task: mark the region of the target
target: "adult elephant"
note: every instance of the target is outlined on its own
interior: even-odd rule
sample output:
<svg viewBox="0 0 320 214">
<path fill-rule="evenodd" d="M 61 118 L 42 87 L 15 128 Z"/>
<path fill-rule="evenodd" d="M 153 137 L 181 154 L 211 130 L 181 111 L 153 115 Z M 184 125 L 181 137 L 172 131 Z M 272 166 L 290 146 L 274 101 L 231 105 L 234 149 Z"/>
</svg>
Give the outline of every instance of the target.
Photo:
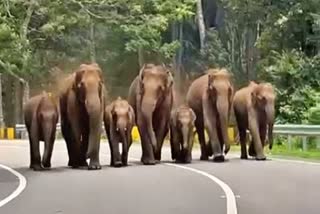
<svg viewBox="0 0 320 214">
<path fill-rule="evenodd" d="M 169 130 L 170 113 L 173 105 L 173 77 L 169 70 L 168 71 L 164 65 L 145 64 L 140 71 L 138 76 L 134 80 L 131 85 L 129 91 L 128 100 L 130 104 L 134 109 L 136 117 L 136 123 L 141 137 L 142 153 L 141 162 L 146 165 L 152 165 L 161 160 L 161 150 L 165 136 L 166 136 Z"/>
<path fill-rule="evenodd" d="M 98 64 L 94 63 L 92 64 L 81 64 L 77 70 L 68 77 L 64 83 L 64 87 L 60 95 L 61 127 L 63 136 L 66 142 L 69 158 L 68 166 L 75 168 L 82 166 L 88 166 L 88 169 L 101 169 L 99 158 L 99 154 L 101 130 L 105 103 L 105 92 L 103 82 L 102 71 Z M 86 159 L 90 159 L 89 165 L 87 164 Z"/>
<path fill-rule="evenodd" d="M 252 137 L 252 140 L 249 147 L 249 155 L 254 157 L 258 160 L 265 160 L 266 158 L 264 154 L 263 149 L 266 143 L 266 136 L 268 131 L 269 149 L 272 149 L 273 141 L 273 135 L 274 115 L 275 95 L 274 90 L 272 85 L 268 83 L 262 83 L 258 84 L 254 82 L 250 82 L 248 86 L 241 89 L 236 92 L 234 98 L 234 110 L 238 128 L 239 132 L 241 147 L 241 159 L 247 159 L 246 136 L 246 130 L 248 129 Z"/>
<path fill-rule="evenodd" d="M 191 84 L 187 94 L 187 99 L 188 105 L 192 108 L 196 115 L 196 119 L 195 124 L 201 148 L 201 160 L 208 160 L 208 156 L 214 155 L 213 160 L 219 162 L 224 161 L 223 148 L 224 145 L 224 153 L 227 154 L 230 148 L 228 136 L 228 124 L 232 102 L 233 96 L 233 85 L 231 81 L 231 76 L 226 69 L 210 69 L 207 74 L 203 75 L 197 79 Z M 209 136 L 209 145 L 206 145 L 205 138 L 204 129 L 206 129 Z"/>
</svg>

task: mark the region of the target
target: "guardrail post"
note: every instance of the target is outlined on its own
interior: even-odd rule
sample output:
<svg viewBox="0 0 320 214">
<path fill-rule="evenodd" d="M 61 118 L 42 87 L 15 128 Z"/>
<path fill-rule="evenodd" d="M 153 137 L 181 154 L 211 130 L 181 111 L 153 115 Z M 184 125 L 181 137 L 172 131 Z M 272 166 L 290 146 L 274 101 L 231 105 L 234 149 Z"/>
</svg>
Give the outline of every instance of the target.
<svg viewBox="0 0 320 214">
<path fill-rule="evenodd" d="M 303 136 L 302 140 L 303 138 L 303 151 L 307 151 L 307 136 Z"/>
<path fill-rule="evenodd" d="M 291 142 L 292 138 L 291 135 L 288 135 L 288 149 L 291 150 L 292 148 L 292 140 Z"/>
<path fill-rule="evenodd" d="M 316 137 L 316 145 L 317 149 L 320 149 L 320 137 Z"/>
</svg>

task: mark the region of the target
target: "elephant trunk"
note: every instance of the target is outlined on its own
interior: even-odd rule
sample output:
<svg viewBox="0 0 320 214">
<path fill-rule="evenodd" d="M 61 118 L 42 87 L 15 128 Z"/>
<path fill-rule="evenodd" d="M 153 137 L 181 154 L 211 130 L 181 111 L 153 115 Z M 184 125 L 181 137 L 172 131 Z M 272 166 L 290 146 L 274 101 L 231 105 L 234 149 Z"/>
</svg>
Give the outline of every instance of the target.
<svg viewBox="0 0 320 214">
<path fill-rule="evenodd" d="M 102 118 L 102 112 L 101 101 L 98 95 L 99 94 L 92 94 L 90 97 L 89 95 L 86 101 L 86 107 L 89 118 L 89 138 L 87 154 L 87 158 L 96 157 L 98 156 L 99 149 L 100 143 L 101 130 Z"/>
<path fill-rule="evenodd" d="M 122 145 L 122 153 L 127 152 L 128 150 L 128 143 L 127 130 L 126 130 L 123 128 L 122 127 L 119 131 L 120 133 Z"/>
<path fill-rule="evenodd" d="M 228 124 L 229 114 L 228 116 L 229 102 L 227 97 L 225 97 L 219 96 L 217 100 L 217 109 L 220 126 L 221 135 L 223 143 L 221 141 L 220 145 L 225 145 L 225 149 L 224 151 L 226 155 L 230 149 L 230 144 L 228 134 Z"/>
<path fill-rule="evenodd" d="M 156 99 L 150 99 L 146 98 L 149 96 L 144 96 L 143 100 L 142 101 L 141 108 L 144 121 L 145 122 L 148 135 L 150 142 L 153 148 L 154 152 L 157 150 L 157 143 L 155 133 L 153 129 L 153 113 L 155 109 L 156 105 Z"/>
<path fill-rule="evenodd" d="M 274 106 L 272 105 L 268 105 L 265 110 L 266 110 L 266 114 L 268 126 L 268 135 L 269 149 L 271 150 L 273 146 L 273 134 L 274 118 Z"/>
<path fill-rule="evenodd" d="M 186 125 L 185 124 L 182 128 L 182 132 L 183 144 L 182 146 L 183 150 L 187 150 L 188 149 L 189 135 L 189 127 Z"/>
</svg>

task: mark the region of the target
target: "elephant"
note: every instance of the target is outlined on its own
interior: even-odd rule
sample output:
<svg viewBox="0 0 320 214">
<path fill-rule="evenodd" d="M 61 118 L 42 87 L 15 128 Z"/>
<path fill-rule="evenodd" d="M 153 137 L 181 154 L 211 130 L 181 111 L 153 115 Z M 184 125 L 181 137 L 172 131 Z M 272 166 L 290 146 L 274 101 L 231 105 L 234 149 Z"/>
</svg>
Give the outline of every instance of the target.
<svg viewBox="0 0 320 214">
<path fill-rule="evenodd" d="M 169 130 L 170 115 L 174 100 L 173 83 L 173 77 L 170 71 L 166 67 L 165 65 L 145 64 L 140 71 L 138 76 L 134 79 L 129 89 L 128 100 L 135 112 L 136 118 L 136 123 L 141 137 L 142 153 L 141 162 L 145 165 L 153 165 L 161 160 L 161 149 L 165 138 Z"/>
<path fill-rule="evenodd" d="M 206 74 L 201 76 L 192 82 L 187 93 L 187 103 L 192 108 L 196 115 L 195 125 L 201 149 L 201 153 L 200 160 L 207 160 L 213 155 L 213 161 L 218 162 L 224 162 L 223 145 L 225 155 L 229 152 L 230 146 L 228 135 L 228 125 L 232 103 L 233 95 L 233 90 L 232 76 L 226 69 L 222 68 L 223 69 L 209 69 Z M 209 143 L 206 145 L 205 138 L 204 129 L 207 130 L 209 137 Z"/>
<path fill-rule="evenodd" d="M 105 108 L 104 117 L 104 121 L 106 132 L 108 138 L 111 156 L 111 161 L 110 165 L 116 167 L 127 166 L 128 156 L 128 152 L 130 147 L 132 143 L 132 138 L 131 133 L 132 129 L 135 124 L 135 116 L 133 108 L 129 104 L 128 102 L 120 97 L 119 97 Z M 121 157 L 119 150 L 119 143 L 122 143 L 122 152 Z"/>
<path fill-rule="evenodd" d="M 273 144 L 273 131 L 275 112 L 274 108 L 275 104 L 275 98 L 276 98 L 273 87 L 270 83 L 262 83 L 258 84 L 252 81 L 247 86 L 237 91 L 235 94 L 233 102 L 234 111 L 236 119 L 239 132 L 241 148 L 241 159 L 248 159 L 246 144 L 246 134 L 247 128 L 250 132 L 252 139 L 249 146 L 249 155 L 253 157 L 257 160 L 266 160 L 266 156 L 264 155 L 263 148 L 267 144 L 266 140 L 267 130 L 268 132 L 268 138 L 269 148 L 271 151 Z"/>
<path fill-rule="evenodd" d="M 66 142 L 69 159 L 68 165 L 73 168 L 84 167 L 88 167 L 89 170 L 97 170 L 101 169 L 99 157 L 100 144 L 100 140 L 105 103 L 105 92 L 104 81 L 102 75 L 102 71 L 98 64 L 94 63 L 89 64 L 82 64 L 69 76 L 65 80 L 64 87 L 61 91 L 60 96 L 61 126 L 62 134 Z M 90 159 L 89 166 L 86 160 Z"/>
<path fill-rule="evenodd" d="M 175 159 L 177 163 L 191 163 L 192 159 L 192 151 L 194 136 L 194 124 L 196 116 L 193 110 L 187 106 L 183 105 L 178 108 L 172 111 L 171 115 L 170 124 L 170 136 L 171 156 L 174 161 Z"/>
<path fill-rule="evenodd" d="M 26 103 L 24 107 L 24 119 L 27 130 L 29 136 L 30 150 L 30 168 L 34 170 L 34 171 L 38 171 L 51 168 L 51 158 L 54 145 L 56 130 L 56 125 L 59 119 L 59 115 L 58 106 L 55 99 L 45 91 L 29 99 Z M 44 153 L 41 161 L 41 158 L 39 146 L 39 141 L 44 141 L 45 144 Z"/>
</svg>

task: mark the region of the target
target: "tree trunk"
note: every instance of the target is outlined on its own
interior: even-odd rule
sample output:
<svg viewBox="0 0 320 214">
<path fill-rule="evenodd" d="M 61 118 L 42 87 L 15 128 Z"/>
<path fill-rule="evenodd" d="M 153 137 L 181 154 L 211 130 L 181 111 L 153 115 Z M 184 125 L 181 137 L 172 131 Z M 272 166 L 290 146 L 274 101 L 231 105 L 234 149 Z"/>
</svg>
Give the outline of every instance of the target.
<svg viewBox="0 0 320 214">
<path fill-rule="evenodd" d="M 96 62 L 96 58 L 95 43 L 95 26 L 93 21 L 91 19 L 90 28 L 90 56 L 91 62 Z"/>
<path fill-rule="evenodd" d="M 20 81 L 16 80 L 14 80 L 14 108 L 15 122 L 16 124 L 20 124 L 21 112 L 22 109 L 20 108 L 22 107 L 21 104 L 20 106 L 22 97 L 20 91 L 21 85 Z"/>
<path fill-rule="evenodd" d="M 3 128 L 5 125 L 4 121 L 3 108 L 2 92 L 2 75 L 0 72 L 0 128 Z"/>
<path fill-rule="evenodd" d="M 179 39 L 180 47 L 178 51 L 177 59 L 176 72 L 176 80 L 178 84 L 178 88 L 180 93 L 182 90 L 182 60 L 184 48 L 183 45 L 183 22 L 180 22 L 178 26 L 179 26 Z"/>
<path fill-rule="evenodd" d="M 138 55 L 139 67 L 142 68 L 144 63 L 144 60 L 143 49 L 144 48 L 140 47 L 138 49 Z"/>
<path fill-rule="evenodd" d="M 205 45 L 205 33 L 206 35 L 205 29 L 206 31 L 205 26 L 203 12 L 202 4 L 202 0 L 197 0 L 197 15 L 199 31 L 200 41 L 200 48 L 202 51 Z"/>
</svg>

